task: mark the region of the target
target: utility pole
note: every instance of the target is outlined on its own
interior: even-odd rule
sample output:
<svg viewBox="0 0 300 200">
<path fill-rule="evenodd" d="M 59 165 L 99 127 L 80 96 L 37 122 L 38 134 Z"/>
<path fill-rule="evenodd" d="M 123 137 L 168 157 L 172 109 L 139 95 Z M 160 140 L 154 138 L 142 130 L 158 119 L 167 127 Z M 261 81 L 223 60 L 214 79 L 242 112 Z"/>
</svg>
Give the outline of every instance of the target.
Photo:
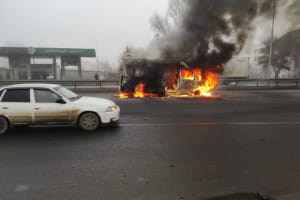
<svg viewBox="0 0 300 200">
<path fill-rule="evenodd" d="M 249 57 L 247 58 L 248 62 L 248 79 L 250 79 L 250 61 L 251 57 Z"/>
<path fill-rule="evenodd" d="M 273 49 L 274 33 L 275 16 L 276 14 L 276 0 L 273 0 L 273 13 L 272 24 L 271 37 L 270 44 L 269 55 L 268 70 L 266 71 L 270 72 L 272 69 L 272 59 Z"/>
</svg>

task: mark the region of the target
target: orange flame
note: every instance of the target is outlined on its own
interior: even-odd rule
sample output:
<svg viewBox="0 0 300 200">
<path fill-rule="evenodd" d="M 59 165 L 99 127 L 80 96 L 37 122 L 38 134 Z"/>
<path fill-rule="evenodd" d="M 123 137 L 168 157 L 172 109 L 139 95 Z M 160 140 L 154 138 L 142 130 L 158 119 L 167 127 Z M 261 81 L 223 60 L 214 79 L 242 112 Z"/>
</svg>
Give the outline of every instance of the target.
<svg viewBox="0 0 300 200">
<path fill-rule="evenodd" d="M 187 69 L 182 69 L 181 72 L 182 79 L 189 80 L 201 81 L 202 79 L 202 70 L 200 69 L 195 69 L 192 71 L 191 71 Z"/>
<path fill-rule="evenodd" d="M 195 80 L 197 81 L 201 81 L 202 79 L 202 70 L 200 69 L 196 69 L 192 72 L 194 72 Z"/>
<path fill-rule="evenodd" d="M 207 71 L 205 74 L 205 78 L 201 84 L 191 92 L 195 96 L 199 95 L 200 96 L 211 97 L 212 95 L 212 91 L 217 87 L 219 82 L 218 79 L 218 74 L 213 72 Z"/>
<path fill-rule="evenodd" d="M 177 76 L 177 80 L 179 77 L 174 72 L 170 73 L 166 81 L 169 84 L 165 86 L 165 90 L 174 90 L 164 96 L 168 98 L 175 97 L 179 98 L 198 97 L 204 97 L 213 98 L 219 95 L 213 94 L 213 90 L 218 86 L 219 82 L 218 78 L 218 74 L 221 70 L 221 66 L 217 65 L 217 66 L 209 71 L 204 71 L 199 68 L 191 70 L 187 69 L 181 69 L 181 78 L 185 80 L 190 80 L 194 81 L 194 89 L 192 85 L 192 87 L 189 94 L 179 94 L 176 92 L 180 91 L 180 86 L 176 84 L 176 79 L 173 78 Z M 135 87 L 135 91 L 132 93 L 121 93 L 117 96 L 120 98 L 138 98 L 153 97 L 157 97 L 160 95 L 148 93 L 145 93 L 146 84 L 140 83 Z M 177 94 L 169 94 L 173 92 Z"/>
<path fill-rule="evenodd" d="M 145 93 L 145 90 L 144 92 L 146 85 L 143 83 L 141 83 L 136 86 L 135 91 L 134 93 L 128 93 L 122 92 L 117 95 L 114 96 L 116 96 L 123 99 L 131 98 L 134 97 L 132 98 L 137 98 L 154 97 L 158 97 L 158 95 L 157 94 Z"/>
<path fill-rule="evenodd" d="M 166 86 L 165 89 L 166 90 L 177 90 L 177 85 L 178 84 L 174 83 L 170 86 Z"/>
<path fill-rule="evenodd" d="M 189 80 L 194 80 L 194 75 L 192 71 L 186 69 L 182 69 L 181 72 L 182 79 Z"/>
<path fill-rule="evenodd" d="M 144 92 L 145 84 L 141 83 L 136 87 L 135 92 L 133 95 L 135 98 L 144 98 L 145 96 Z"/>
<path fill-rule="evenodd" d="M 116 96 L 123 99 L 129 98 L 130 94 L 128 93 L 121 93 L 117 95 L 114 96 Z"/>
</svg>

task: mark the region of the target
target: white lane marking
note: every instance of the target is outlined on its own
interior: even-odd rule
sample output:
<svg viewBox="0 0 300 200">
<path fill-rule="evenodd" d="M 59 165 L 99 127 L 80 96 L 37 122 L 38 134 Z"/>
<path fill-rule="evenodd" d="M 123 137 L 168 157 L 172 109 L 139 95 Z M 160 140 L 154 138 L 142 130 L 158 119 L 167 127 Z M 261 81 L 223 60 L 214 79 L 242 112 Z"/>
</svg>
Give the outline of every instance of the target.
<svg viewBox="0 0 300 200">
<path fill-rule="evenodd" d="M 21 184 L 23 185 L 18 185 L 15 190 L 15 192 L 24 192 L 28 190 L 29 190 L 30 186 L 29 188 L 29 185 L 27 185 Z"/>
<path fill-rule="evenodd" d="M 228 125 L 243 126 L 255 126 L 276 125 L 300 125 L 300 121 L 289 121 L 285 122 L 281 121 L 282 122 L 203 122 L 183 123 L 139 123 L 141 124 L 135 123 L 122 123 L 118 125 L 121 127 L 168 127 L 175 126 L 179 127 L 196 126 L 224 126 Z"/>
</svg>

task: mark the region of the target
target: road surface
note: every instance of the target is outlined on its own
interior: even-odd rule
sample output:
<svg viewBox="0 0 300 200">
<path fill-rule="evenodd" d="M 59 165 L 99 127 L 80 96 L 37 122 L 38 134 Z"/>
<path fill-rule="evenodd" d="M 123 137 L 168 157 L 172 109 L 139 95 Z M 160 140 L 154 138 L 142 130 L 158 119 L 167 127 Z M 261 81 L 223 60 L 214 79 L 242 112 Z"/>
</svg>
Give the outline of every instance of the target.
<svg viewBox="0 0 300 200">
<path fill-rule="evenodd" d="M 202 199 L 230 193 L 257 192 L 279 199 L 300 199 L 300 191 L 300 90 L 271 90 L 269 91 L 221 91 L 222 99 L 217 100 L 199 99 L 116 99 L 109 93 L 87 94 L 93 96 L 113 98 L 120 106 L 122 110 L 120 125 L 114 128 L 104 127 L 88 135 L 75 127 L 48 127 L 14 128 L 0 138 L 0 200 L 21 200 L 60 199 L 69 200 L 80 199 L 165 200 L 188 199 Z"/>
</svg>

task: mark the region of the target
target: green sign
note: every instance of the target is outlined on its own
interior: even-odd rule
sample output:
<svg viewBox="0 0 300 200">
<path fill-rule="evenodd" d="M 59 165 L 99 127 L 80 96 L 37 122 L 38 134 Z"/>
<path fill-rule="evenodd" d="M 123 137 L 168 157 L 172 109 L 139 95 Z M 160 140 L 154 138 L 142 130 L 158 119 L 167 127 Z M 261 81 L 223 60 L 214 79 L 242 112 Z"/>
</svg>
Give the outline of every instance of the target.
<svg viewBox="0 0 300 200">
<path fill-rule="evenodd" d="M 47 57 L 54 56 L 70 56 L 89 57 L 96 57 L 96 54 L 95 49 L 82 49 L 62 48 L 35 48 L 31 47 L 27 48 L 7 47 L 0 47 L 0 56 L 22 55 L 39 56 L 43 56 Z"/>
</svg>

